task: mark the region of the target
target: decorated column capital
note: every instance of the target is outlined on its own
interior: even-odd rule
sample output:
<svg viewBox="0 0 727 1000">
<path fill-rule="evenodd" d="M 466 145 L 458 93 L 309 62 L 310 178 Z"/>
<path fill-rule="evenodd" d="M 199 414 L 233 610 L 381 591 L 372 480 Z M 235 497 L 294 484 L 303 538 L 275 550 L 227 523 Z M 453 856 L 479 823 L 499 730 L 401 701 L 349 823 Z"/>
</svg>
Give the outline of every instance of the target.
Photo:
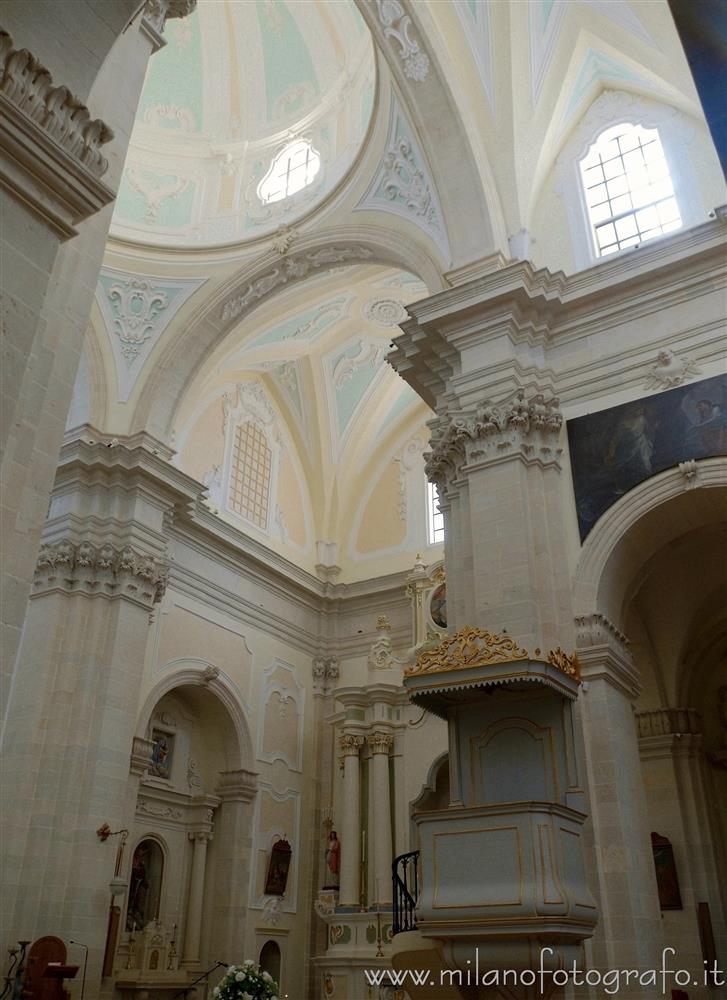
<svg viewBox="0 0 727 1000">
<path fill-rule="evenodd" d="M 0 160 L 5 180 L 5 188 L 31 208 L 62 241 L 76 234 L 75 225 L 114 200 L 114 193 L 100 181 L 109 166 L 100 148 L 113 139 L 113 131 L 100 119 L 92 119 L 88 108 L 64 86 L 55 84 L 50 72 L 33 53 L 23 48 L 16 48 L 14 40 L 7 32 L 0 30 Z"/>
<path fill-rule="evenodd" d="M 624 634 L 601 613 L 596 612 L 589 615 L 583 615 L 575 618 L 577 652 L 581 670 L 581 679 L 586 682 L 601 679 L 605 680 L 615 688 L 632 699 L 637 697 L 641 689 L 638 674 L 634 666 L 627 639 Z"/>
<path fill-rule="evenodd" d="M 254 799 L 258 789 L 258 773 L 243 769 L 220 772 L 220 781 L 216 789 L 216 795 L 224 802 L 232 802 L 237 801 L 250 802 Z"/>
<path fill-rule="evenodd" d="M 64 538 L 59 541 L 42 545 L 36 564 L 32 596 L 53 590 L 90 595 L 103 595 L 109 598 L 123 597 L 150 608 L 163 598 L 168 578 L 168 565 L 166 561 L 148 553 L 144 553 L 127 545 L 121 547 L 109 542 L 95 544 L 87 539 L 78 541 Z"/>
<path fill-rule="evenodd" d="M 394 739 L 393 735 L 387 732 L 379 731 L 375 731 L 367 736 L 367 740 L 369 748 L 372 754 L 381 754 L 388 755 L 394 744 Z"/>
<path fill-rule="evenodd" d="M 462 475 L 464 467 L 481 466 L 516 456 L 527 464 L 551 465 L 559 469 L 562 450 L 558 443 L 563 421 L 558 398 L 546 391 L 521 388 L 513 395 L 498 403 L 485 399 L 476 407 L 465 410 L 450 408 L 429 423 L 431 451 L 425 454 L 425 470 L 429 479 L 437 485 L 440 494 L 445 494 L 450 484 Z"/>
<path fill-rule="evenodd" d="M 329 695 L 339 677 L 339 668 L 337 656 L 319 656 L 314 659 L 312 668 L 313 678 L 313 692 L 315 697 L 325 697 Z"/>
<path fill-rule="evenodd" d="M 188 839 L 196 844 L 208 844 L 212 841 L 213 837 L 212 831 L 202 830 L 188 831 Z"/>
<path fill-rule="evenodd" d="M 174 19 L 179 19 L 189 16 L 196 8 L 198 0 L 146 0 L 142 15 L 142 26 L 150 37 L 155 53 L 166 44 L 163 34 L 167 20 Z"/>
<path fill-rule="evenodd" d="M 339 744 L 343 757 L 358 757 L 361 749 L 364 743 L 364 736 L 350 733 L 342 733 L 339 738 Z"/>
</svg>

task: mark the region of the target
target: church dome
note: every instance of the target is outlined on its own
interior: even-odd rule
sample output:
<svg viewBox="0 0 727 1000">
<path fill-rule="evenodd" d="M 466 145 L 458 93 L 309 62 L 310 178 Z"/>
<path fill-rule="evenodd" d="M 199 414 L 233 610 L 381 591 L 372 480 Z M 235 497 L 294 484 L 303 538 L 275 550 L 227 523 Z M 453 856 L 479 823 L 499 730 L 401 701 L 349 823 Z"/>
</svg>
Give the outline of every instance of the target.
<svg viewBox="0 0 727 1000">
<path fill-rule="evenodd" d="M 335 188 L 354 162 L 367 132 L 374 102 L 375 66 L 372 39 L 353 1 L 341 0 L 333 5 L 289 0 L 203 0 L 192 15 L 167 25 L 167 45 L 150 59 L 113 218 L 112 236 L 160 246 L 209 247 L 257 239 L 306 214 Z"/>
</svg>

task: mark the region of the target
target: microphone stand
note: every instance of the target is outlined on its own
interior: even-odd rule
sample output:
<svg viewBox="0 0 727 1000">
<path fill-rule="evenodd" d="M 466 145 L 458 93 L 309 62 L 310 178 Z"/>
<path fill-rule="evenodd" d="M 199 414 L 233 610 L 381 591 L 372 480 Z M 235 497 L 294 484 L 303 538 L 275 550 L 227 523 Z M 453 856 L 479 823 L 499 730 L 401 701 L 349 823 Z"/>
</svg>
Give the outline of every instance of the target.
<svg viewBox="0 0 727 1000">
<path fill-rule="evenodd" d="M 228 963 L 218 961 L 191 983 L 173 995 L 172 1000 L 177 1000 L 177 998 L 183 996 L 186 998 L 188 993 L 200 982 L 208 978 L 211 973 L 220 967 L 225 967 Z"/>
<path fill-rule="evenodd" d="M 84 1000 L 85 987 L 88 955 L 88 946 L 82 943 L 69 940 L 70 944 L 81 947 L 85 949 L 84 960 L 83 973 L 81 989 L 81 996 L 80 1000 Z"/>
</svg>

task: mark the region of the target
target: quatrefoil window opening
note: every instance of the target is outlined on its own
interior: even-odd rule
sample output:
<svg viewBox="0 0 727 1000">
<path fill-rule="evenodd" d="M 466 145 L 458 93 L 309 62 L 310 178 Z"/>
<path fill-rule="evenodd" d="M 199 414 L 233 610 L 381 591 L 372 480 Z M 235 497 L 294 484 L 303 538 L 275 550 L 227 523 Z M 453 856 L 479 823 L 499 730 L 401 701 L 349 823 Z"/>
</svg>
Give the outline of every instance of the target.
<svg viewBox="0 0 727 1000">
<path fill-rule="evenodd" d="M 284 200 L 311 184 L 320 170 L 322 158 L 309 141 L 302 139 L 297 139 L 285 146 L 274 158 L 268 171 L 258 187 L 258 195 L 263 204 L 270 204 Z"/>
</svg>

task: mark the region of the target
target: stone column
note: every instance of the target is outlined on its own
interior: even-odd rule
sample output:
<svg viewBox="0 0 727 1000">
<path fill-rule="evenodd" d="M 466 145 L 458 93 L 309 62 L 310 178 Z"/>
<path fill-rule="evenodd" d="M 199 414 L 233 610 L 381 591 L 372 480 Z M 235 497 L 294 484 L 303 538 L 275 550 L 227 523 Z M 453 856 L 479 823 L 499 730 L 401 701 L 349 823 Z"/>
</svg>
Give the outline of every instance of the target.
<svg viewBox="0 0 727 1000">
<path fill-rule="evenodd" d="M 341 863 L 339 905 L 358 909 L 360 904 L 361 826 L 360 801 L 360 768 L 359 753 L 364 741 L 363 736 L 352 733 L 344 733 L 340 738 L 340 745 L 343 756 L 343 813 L 341 827 Z"/>
<path fill-rule="evenodd" d="M 212 838 L 211 832 L 205 831 L 195 831 L 189 833 L 189 838 L 193 844 L 193 851 L 190 880 L 190 884 L 186 914 L 183 957 L 183 966 L 195 968 L 199 963 L 204 894 L 207 854 L 207 847 Z"/>
<path fill-rule="evenodd" d="M 374 902 L 374 906 L 390 906 L 392 901 L 392 879 L 391 874 L 392 852 L 389 766 L 389 754 L 394 742 L 393 734 L 381 731 L 376 731 L 368 736 L 368 742 L 372 757 L 373 818 Z"/>
<path fill-rule="evenodd" d="M 619 968 L 658 969 L 662 946 L 661 922 L 646 805 L 646 795 L 640 762 L 636 723 L 632 706 L 640 688 L 625 637 L 599 613 L 576 618 L 578 654 L 584 686 L 581 698 L 590 811 L 595 849 L 595 864 L 590 874 L 591 882 L 600 897 L 600 920 L 593 939 L 593 965 L 602 970 Z"/>
</svg>

